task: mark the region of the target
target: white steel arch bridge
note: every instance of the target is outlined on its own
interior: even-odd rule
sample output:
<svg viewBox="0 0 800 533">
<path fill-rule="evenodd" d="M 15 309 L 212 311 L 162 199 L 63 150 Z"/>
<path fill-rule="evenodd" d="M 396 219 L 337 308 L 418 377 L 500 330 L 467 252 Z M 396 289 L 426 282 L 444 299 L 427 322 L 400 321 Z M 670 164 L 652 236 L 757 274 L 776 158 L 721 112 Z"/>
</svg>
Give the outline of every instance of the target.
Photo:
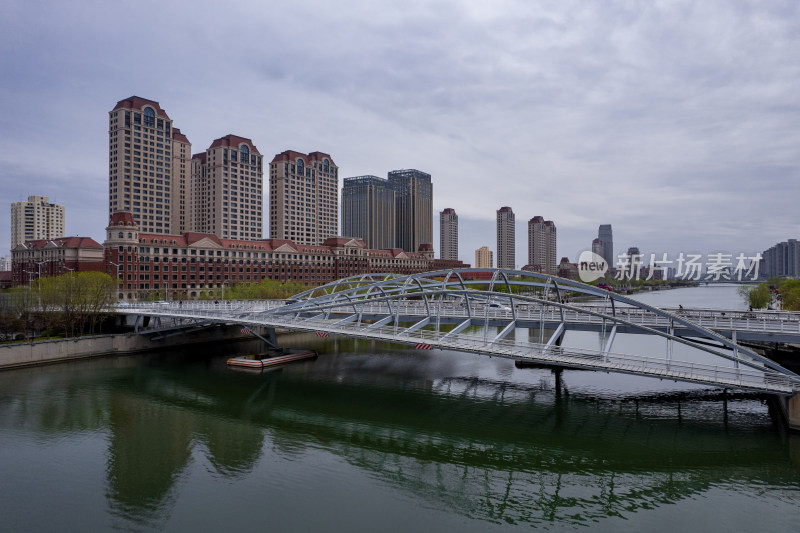
<svg viewBox="0 0 800 533">
<path fill-rule="evenodd" d="M 279 328 L 401 343 L 424 349 L 437 348 L 477 353 L 550 366 L 625 373 L 792 396 L 800 390 L 800 376 L 737 342 L 735 331 L 731 339 L 680 314 L 650 306 L 625 296 L 563 278 L 522 271 L 494 269 L 456 269 L 401 276 L 393 274 L 370 274 L 347 278 L 298 294 L 286 303 L 183 302 L 179 305 L 135 304 L 119 312 L 173 319 L 181 327 L 199 327 L 211 323 L 234 323 L 249 327 Z M 569 346 L 563 342 L 567 331 L 597 331 L 597 347 Z M 654 348 L 643 354 L 641 348 L 626 349 L 620 338 L 629 334 L 650 335 L 661 342 L 647 342 Z M 590 299 L 590 305 L 575 300 Z"/>
</svg>

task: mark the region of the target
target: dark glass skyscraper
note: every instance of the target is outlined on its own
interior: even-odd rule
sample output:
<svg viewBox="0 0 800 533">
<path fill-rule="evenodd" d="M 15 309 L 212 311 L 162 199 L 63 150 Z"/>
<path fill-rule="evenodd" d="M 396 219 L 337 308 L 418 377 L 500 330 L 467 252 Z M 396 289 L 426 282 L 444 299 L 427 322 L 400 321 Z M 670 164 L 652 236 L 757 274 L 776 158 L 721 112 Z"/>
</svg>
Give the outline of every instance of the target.
<svg viewBox="0 0 800 533">
<path fill-rule="evenodd" d="M 358 176 L 344 179 L 342 191 L 342 227 L 343 235 L 362 239 L 369 249 L 382 249 L 395 248 L 395 191 L 387 180 L 374 176 Z"/>
<path fill-rule="evenodd" d="M 613 251 L 613 241 L 612 226 L 609 224 L 599 225 L 598 238 L 603 243 L 603 257 L 610 268 L 614 267 L 615 263 Z"/>
<path fill-rule="evenodd" d="M 433 243 L 432 183 L 430 174 L 413 169 L 391 171 L 388 175 L 388 180 L 395 192 L 395 209 L 396 223 L 395 227 L 396 241 L 396 246 L 406 251 L 417 252 L 421 243 Z"/>
</svg>

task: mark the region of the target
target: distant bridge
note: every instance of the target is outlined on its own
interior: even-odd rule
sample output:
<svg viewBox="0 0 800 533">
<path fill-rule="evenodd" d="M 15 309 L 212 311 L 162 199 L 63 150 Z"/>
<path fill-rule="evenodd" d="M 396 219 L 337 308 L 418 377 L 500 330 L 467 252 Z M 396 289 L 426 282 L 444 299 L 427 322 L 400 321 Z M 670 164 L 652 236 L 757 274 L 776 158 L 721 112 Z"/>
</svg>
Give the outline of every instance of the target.
<svg viewBox="0 0 800 533">
<path fill-rule="evenodd" d="M 800 376 L 737 342 L 744 339 L 800 342 L 800 317 L 793 313 L 750 313 L 704 310 L 663 310 L 614 293 L 566 279 L 528 272 L 493 269 L 458 269 L 403 276 L 388 274 L 355 276 L 301 293 L 284 305 L 275 301 L 231 302 L 136 303 L 118 310 L 130 314 L 173 319 L 173 328 L 202 327 L 212 323 L 234 323 L 250 327 L 280 328 L 402 343 L 421 348 L 438 348 L 503 357 L 544 365 L 631 374 L 792 396 L 800 390 Z M 616 348 L 623 334 L 649 335 L 664 342 L 647 343 L 654 347 L 646 353 Z M 599 342 L 596 348 L 563 346 L 564 335 L 569 331 L 597 331 Z M 576 296 L 596 297 L 598 302 L 590 305 L 569 303 Z"/>
</svg>

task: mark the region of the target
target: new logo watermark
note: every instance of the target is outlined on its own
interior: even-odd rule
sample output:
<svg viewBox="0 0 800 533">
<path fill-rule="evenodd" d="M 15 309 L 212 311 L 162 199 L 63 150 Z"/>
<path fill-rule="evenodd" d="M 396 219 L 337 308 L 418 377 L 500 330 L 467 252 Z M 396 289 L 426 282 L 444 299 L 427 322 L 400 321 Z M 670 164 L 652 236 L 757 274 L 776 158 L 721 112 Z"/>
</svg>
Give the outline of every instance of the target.
<svg viewBox="0 0 800 533">
<path fill-rule="evenodd" d="M 582 252 L 579 257 L 578 266 L 578 273 L 582 282 L 586 283 L 590 283 L 605 276 L 609 269 L 608 264 L 602 256 L 587 250 Z"/>
<path fill-rule="evenodd" d="M 587 250 L 580 253 L 577 265 L 578 277 L 586 284 L 604 277 L 609 272 L 617 280 L 665 280 L 669 279 L 699 281 L 753 281 L 759 278 L 759 268 L 763 259 L 760 253 L 750 256 L 741 253 L 737 254 L 715 253 L 707 254 L 705 262 L 701 254 L 681 253 L 672 260 L 666 252 L 659 257 L 655 254 L 649 254 L 649 262 L 644 254 L 620 254 L 617 259 L 617 264 L 612 266 L 607 263 L 602 256 Z"/>
</svg>

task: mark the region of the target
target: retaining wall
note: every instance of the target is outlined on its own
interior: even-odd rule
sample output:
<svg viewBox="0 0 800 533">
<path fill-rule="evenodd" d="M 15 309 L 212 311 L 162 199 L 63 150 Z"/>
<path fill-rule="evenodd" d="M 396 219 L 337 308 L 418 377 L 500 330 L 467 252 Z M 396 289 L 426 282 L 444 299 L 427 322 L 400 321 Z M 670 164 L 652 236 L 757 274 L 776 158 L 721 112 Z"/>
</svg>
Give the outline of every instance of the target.
<svg viewBox="0 0 800 533">
<path fill-rule="evenodd" d="M 148 336 L 131 333 L 95 336 L 70 339 L 61 339 L 0 345 L 0 370 L 5 369 L 53 363 L 101 356 L 152 351 L 203 343 L 229 341 L 254 338 L 242 334 L 239 327 L 224 326 L 178 335 L 152 342 Z"/>
</svg>

